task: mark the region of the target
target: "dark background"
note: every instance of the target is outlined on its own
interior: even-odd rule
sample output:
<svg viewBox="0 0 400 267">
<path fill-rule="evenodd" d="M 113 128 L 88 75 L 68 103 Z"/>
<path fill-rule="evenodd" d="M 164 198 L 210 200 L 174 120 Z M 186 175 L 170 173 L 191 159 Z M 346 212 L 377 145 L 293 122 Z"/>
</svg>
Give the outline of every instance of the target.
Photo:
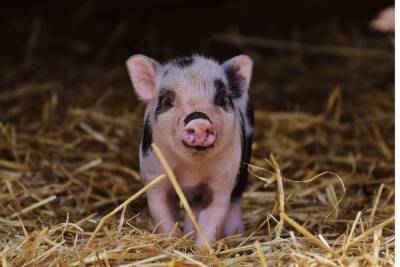
<svg viewBox="0 0 400 267">
<path fill-rule="evenodd" d="M 124 65 L 126 58 L 135 53 L 142 53 L 163 61 L 172 57 L 197 53 L 204 54 L 223 60 L 240 53 L 249 53 L 255 60 L 255 83 L 264 77 L 268 78 L 265 85 L 283 92 L 289 100 L 285 103 L 278 99 L 274 100 L 276 108 L 288 107 L 297 104 L 290 100 L 293 96 L 292 91 L 314 87 L 330 88 L 335 84 L 347 81 L 359 71 L 356 66 L 354 71 L 343 73 L 335 73 L 336 81 L 325 78 L 323 84 L 317 79 L 303 87 L 304 81 L 315 76 L 315 71 L 322 72 L 320 76 L 324 76 L 324 68 L 337 68 L 349 64 L 357 58 L 359 64 L 365 64 L 360 57 L 339 56 L 328 53 L 304 53 L 300 50 L 283 49 L 257 46 L 239 45 L 232 42 L 222 42 L 217 40 L 218 35 L 230 33 L 246 36 L 252 36 L 303 44 L 343 46 L 364 49 L 384 49 L 392 51 L 393 47 L 385 35 L 372 32 L 369 27 L 369 22 L 382 8 L 393 5 L 393 1 L 349 1 L 345 0 L 333 1 L 308 0 L 304 1 L 164 1 L 147 0 L 149 1 L 3 1 L 0 16 L 0 34 L 3 38 L 0 47 L 2 82 L 0 89 L 34 77 L 58 78 L 66 82 L 82 84 L 85 79 L 89 79 L 91 84 L 96 83 L 96 76 L 101 75 L 94 69 L 106 71 Z M 393 75 L 383 77 L 361 87 L 387 86 L 387 81 L 393 81 Z M 126 77 L 119 76 L 111 81 L 127 85 Z M 288 78 L 296 80 L 296 88 L 286 85 Z M 380 62 L 388 58 L 373 57 L 373 62 Z M 284 70 L 278 67 L 285 63 Z M 302 82 L 296 79 L 302 75 Z"/>
<path fill-rule="evenodd" d="M 230 32 L 295 41 L 325 43 L 332 40 L 337 44 L 350 44 L 341 36 L 332 34 L 340 32 L 341 35 L 352 34 L 369 34 L 368 22 L 383 8 L 393 4 L 393 1 L 364 1 L 360 0 L 348 1 L 344 0 L 332 1 L 311 0 L 301 1 L 231 1 L 227 0 L 219 1 L 163 1 L 149 0 L 147 1 L 4 1 L 1 10 L 1 30 L 4 40 L 1 44 L 2 62 L 13 62 L 17 59 L 22 60 L 32 31 L 38 31 L 35 47 L 28 52 L 38 56 L 51 56 L 55 60 L 65 59 L 60 52 L 67 53 L 71 60 L 79 58 L 86 62 L 96 59 L 104 48 L 105 42 L 109 42 L 106 53 L 100 55 L 103 62 L 117 62 L 125 60 L 131 53 L 145 53 L 162 59 L 195 52 L 204 53 L 221 59 L 241 51 L 210 41 L 211 35 Z"/>
</svg>

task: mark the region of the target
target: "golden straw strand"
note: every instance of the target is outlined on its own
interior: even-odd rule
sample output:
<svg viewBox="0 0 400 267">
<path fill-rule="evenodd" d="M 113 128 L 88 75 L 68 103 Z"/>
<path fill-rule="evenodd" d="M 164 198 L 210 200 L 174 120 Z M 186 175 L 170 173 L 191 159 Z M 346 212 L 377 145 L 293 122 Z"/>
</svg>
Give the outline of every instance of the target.
<svg viewBox="0 0 400 267">
<path fill-rule="evenodd" d="M 23 209 L 19 212 L 16 212 L 10 215 L 9 218 L 14 218 L 18 216 L 29 212 L 52 201 L 56 199 L 56 197 L 54 194 L 53 196 L 47 197 L 47 198 L 42 200 L 27 207 Z"/>
<path fill-rule="evenodd" d="M 362 234 L 353 239 L 347 246 L 347 249 L 352 245 L 364 239 L 365 239 L 365 237 L 373 234 L 376 229 L 383 228 L 388 225 L 394 223 L 395 219 L 395 216 L 392 216 L 379 224 L 369 229 Z M 339 253 L 343 251 L 343 247 L 337 250 L 336 249 L 336 253 Z"/>
<path fill-rule="evenodd" d="M 336 256 L 337 254 L 333 249 L 327 246 L 312 234 L 299 224 L 288 216 L 288 215 L 281 211 L 280 216 L 282 218 L 288 223 L 295 228 L 295 229 L 306 237 L 310 239 L 311 241 L 322 249 Z"/>
<path fill-rule="evenodd" d="M 268 267 L 268 263 L 267 263 L 265 255 L 259 242 L 257 241 L 256 240 L 255 245 L 257 250 L 258 256 L 259 254 L 260 261 L 263 267 Z"/>
</svg>

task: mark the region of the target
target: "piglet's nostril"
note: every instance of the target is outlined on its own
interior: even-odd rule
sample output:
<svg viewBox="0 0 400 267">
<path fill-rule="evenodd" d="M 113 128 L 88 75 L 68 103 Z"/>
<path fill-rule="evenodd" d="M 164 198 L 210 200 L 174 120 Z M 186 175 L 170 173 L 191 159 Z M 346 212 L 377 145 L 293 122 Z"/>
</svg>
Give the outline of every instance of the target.
<svg viewBox="0 0 400 267">
<path fill-rule="evenodd" d="M 185 141 L 191 144 L 195 139 L 195 130 L 190 128 L 189 129 L 185 129 L 184 132 L 184 137 Z"/>
</svg>

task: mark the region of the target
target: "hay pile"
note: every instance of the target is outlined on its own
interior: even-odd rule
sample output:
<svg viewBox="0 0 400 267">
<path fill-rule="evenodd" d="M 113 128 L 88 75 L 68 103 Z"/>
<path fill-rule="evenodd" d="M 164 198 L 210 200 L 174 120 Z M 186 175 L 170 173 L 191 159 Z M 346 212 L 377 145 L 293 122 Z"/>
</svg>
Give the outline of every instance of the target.
<svg viewBox="0 0 400 267">
<path fill-rule="evenodd" d="M 300 111 L 293 108 L 275 110 L 269 106 L 265 90 L 267 78 L 257 72 L 252 91 L 255 99 L 257 125 L 249 186 L 243 201 L 246 235 L 226 238 L 214 244 L 212 253 L 195 248 L 190 236 L 179 238 L 158 235 L 148 213 L 144 197 L 140 196 L 109 219 L 94 237 L 93 232 L 103 217 L 143 187 L 138 174 L 137 153 L 144 105 L 137 103 L 128 83 L 123 65 L 96 74 L 99 83 L 74 84 L 58 79 L 51 80 L 41 73 L 30 79 L 14 83 L 0 93 L 0 256 L 3 266 L 83 266 L 87 264 L 98 266 L 286 266 L 341 266 L 345 265 L 394 266 L 394 260 L 394 88 L 349 92 L 341 87 L 332 88 L 322 99 L 319 93 L 302 95 L 304 106 Z M 279 72 L 296 63 L 290 61 L 279 65 Z M 264 62 L 259 58 L 255 65 L 260 69 Z M 335 73 L 351 71 L 341 69 Z"/>
</svg>

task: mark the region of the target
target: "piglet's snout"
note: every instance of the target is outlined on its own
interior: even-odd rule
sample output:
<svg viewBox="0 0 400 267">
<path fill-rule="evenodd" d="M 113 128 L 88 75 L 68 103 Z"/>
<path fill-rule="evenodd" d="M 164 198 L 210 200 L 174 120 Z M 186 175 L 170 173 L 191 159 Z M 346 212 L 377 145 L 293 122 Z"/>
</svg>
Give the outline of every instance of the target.
<svg viewBox="0 0 400 267">
<path fill-rule="evenodd" d="M 207 147 L 211 146 L 215 143 L 216 139 L 216 133 L 214 127 L 210 121 L 206 119 L 198 118 L 200 119 L 194 119 L 189 122 L 184 126 L 182 135 L 183 141 L 186 145 L 197 147 Z"/>
</svg>

